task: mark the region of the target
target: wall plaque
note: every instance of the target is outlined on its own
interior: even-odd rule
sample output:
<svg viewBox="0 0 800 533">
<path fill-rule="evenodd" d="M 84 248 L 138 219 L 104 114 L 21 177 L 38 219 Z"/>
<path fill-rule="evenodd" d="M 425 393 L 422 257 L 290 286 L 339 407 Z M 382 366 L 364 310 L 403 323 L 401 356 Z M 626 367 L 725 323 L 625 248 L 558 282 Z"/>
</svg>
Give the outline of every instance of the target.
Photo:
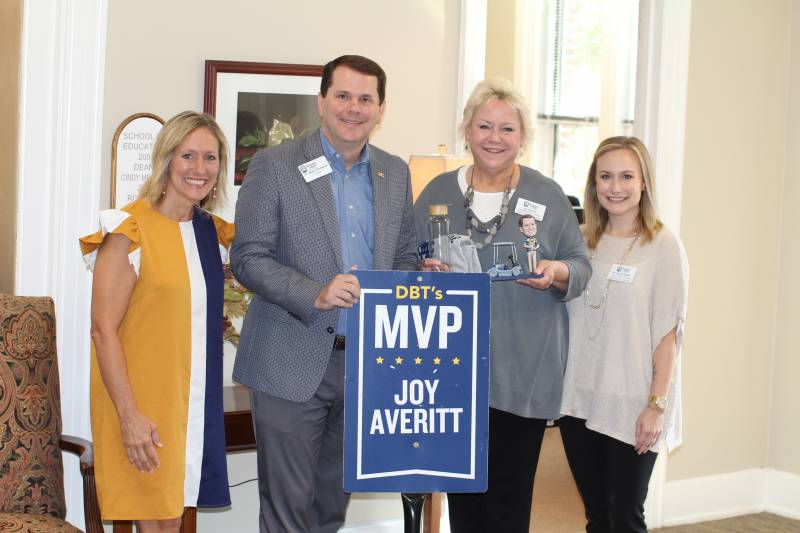
<svg viewBox="0 0 800 533">
<path fill-rule="evenodd" d="M 136 199 L 140 186 L 150 175 L 152 170 L 151 157 L 156 137 L 164 123 L 163 119 L 156 115 L 148 113 L 137 113 L 126 118 L 116 130 L 112 143 L 112 179 L 110 203 L 112 208 L 120 208 Z"/>
</svg>

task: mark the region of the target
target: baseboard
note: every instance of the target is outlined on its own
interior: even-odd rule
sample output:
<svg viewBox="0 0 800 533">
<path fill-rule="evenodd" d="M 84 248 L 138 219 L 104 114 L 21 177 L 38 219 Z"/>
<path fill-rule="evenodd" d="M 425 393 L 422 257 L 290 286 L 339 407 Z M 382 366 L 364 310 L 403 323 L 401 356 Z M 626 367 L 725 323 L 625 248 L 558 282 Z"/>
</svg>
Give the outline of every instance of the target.
<svg viewBox="0 0 800 533">
<path fill-rule="evenodd" d="M 800 475 L 774 470 L 768 470 L 766 500 L 767 504 L 765 510 L 769 512 L 790 518 L 800 520 Z"/>
<path fill-rule="evenodd" d="M 753 513 L 769 512 L 792 518 L 800 518 L 800 476 L 771 469 L 749 469 L 731 473 L 667 482 L 664 489 L 662 525 L 667 526 L 694 523 Z"/>
</svg>

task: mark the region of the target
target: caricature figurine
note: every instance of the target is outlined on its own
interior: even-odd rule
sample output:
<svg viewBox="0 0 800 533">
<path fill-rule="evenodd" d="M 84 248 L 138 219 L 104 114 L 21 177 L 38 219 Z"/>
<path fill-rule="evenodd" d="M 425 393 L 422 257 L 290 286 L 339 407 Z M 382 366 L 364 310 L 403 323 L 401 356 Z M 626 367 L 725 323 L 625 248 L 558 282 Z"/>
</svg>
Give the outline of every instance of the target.
<svg viewBox="0 0 800 533">
<path fill-rule="evenodd" d="M 540 246 L 535 236 L 538 230 L 534 217 L 528 213 L 520 217 L 518 222 L 520 231 L 525 237 L 524 247 L 529 251 L 527 251 L 528 267 L 529 272 L 533 273 L 537 265 L 537 251 Z"/>
</svg>

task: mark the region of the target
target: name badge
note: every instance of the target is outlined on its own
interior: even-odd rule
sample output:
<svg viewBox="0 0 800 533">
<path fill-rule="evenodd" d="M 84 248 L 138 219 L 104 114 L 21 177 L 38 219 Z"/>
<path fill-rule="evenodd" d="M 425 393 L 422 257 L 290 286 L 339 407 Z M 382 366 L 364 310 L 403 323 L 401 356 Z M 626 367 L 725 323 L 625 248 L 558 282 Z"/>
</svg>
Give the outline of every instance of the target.
<svg viewBox="0 0 800 533">
<path fill-rule="evenodd" d="M 299 164 L 298 168 L 306 182 L 308 183 L 318 178 L 332 173 L 331 166 L 324 155 L 300 165 Z"/>
<path fill-rule="evenodd" d="M 519 198 L 516 204 L 515 213 L 521 215 L 531 215 L 536 221 L 542 221 L 546 210 L 546 206 L 532 201 L 521 198 Z"/>
<path fill-rule="evenodd" d="M 608 274 L 607 279 L 614 281 L 626 283 L 632 283 L 637 271 L 636 267 L 620 264 L 613 264 Z"/>
</svg>

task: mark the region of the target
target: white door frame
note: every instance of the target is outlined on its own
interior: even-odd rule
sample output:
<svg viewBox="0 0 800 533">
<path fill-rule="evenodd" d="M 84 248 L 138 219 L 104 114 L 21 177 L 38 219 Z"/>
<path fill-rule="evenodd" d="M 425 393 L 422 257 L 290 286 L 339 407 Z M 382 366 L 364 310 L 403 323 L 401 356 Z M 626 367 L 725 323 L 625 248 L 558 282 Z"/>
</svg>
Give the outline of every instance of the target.
<svg viewBox="0 0 800 533">
<path fill-rule="evenodd" d="M 660 217 L 673 232 L 679 235 L 681 219 L 686 119 L 686 108 L 691 20 L 691 0 L 640 0 L 639 36 L 634 133 L 648 146 L 651 153 L 656 179 L 656 195 Z M 650 483 L 645 509 L 649 527 L 661 527 L 663 523 L 663 504 L 667 473 L 668 454 L 662 450 L 656 463 Z"/>
</svg>

